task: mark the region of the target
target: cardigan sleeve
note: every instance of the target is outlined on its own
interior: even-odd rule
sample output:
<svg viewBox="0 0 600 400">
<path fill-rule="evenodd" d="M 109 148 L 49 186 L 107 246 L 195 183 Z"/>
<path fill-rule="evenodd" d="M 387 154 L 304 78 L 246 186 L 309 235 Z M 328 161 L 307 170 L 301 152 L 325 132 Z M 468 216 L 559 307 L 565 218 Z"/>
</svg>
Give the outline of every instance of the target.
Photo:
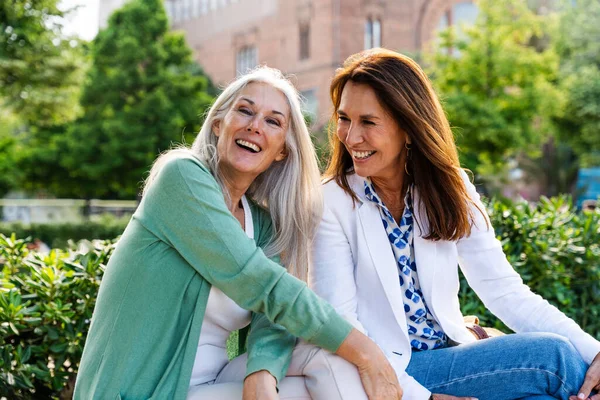
<svg viewBox="0 0 600 400">
<path fill-rule="evenodd" d="M 167 161 L 149 188 L 140 206 L 138 219 L 161 240 L 173 247 L 190 266 L 212 285 L 217 287 L 244 309 L 264 314 L 269 321 L 281 325 L 293 334 L 330 351 L 336 351 L 352 329 L 351 325 L 338 315 L 330 305 L 319 298 L 302 282 L 286 272 L 284 268 L 267 258 L 253 240 L 248 238 L 238 222 L 228 210 L 220 187 L 206 167 L 192 157 L 182 157 Z"/>
<path fill-rule="evenodd" d="M 253 314 L 248 341 L 248 355 L 246 371 L 246 376 L 261 370 L 267 370 L 277 381 L 278 385 L 286 375 L 291 359 L 293 350 L 296 343 L 296 337 L 289 333 L 283 326 L 270 322 L 264 314 L 254 313 Z"/>
</svg>

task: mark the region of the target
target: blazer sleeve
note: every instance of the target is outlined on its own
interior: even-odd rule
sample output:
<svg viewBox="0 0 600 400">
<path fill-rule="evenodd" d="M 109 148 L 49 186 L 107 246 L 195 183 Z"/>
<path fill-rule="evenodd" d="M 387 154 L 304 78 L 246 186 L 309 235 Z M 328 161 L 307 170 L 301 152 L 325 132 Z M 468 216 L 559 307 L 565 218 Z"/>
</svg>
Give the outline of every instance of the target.
<svg viewBox="0 0 600 400">
<path fill-rule="evenodd" d="M 590 335 L 586 333 L 573 321 L 537 294 L 533 293 L 509 263 L 502 249 L 501 243 L 496 237 L 485 208 L 474 186 L 468 179 L 467 175 L 463 172 L 463 177 L 469 195 L 477 207 L 472 207 L 474 222 L 470 236 L 464 238 L 458 241 L 457 246 L 460 266 L 468 282 L 490 311 L 516 332 L 550 332 L 566 337 L 574 346 L 588 365 L 600 351 L 600 343 Z"/>
<path fill-rule="evenodd" d="M 309 286 L 320 296 L 331 304 L 337 312 L 357 329 L 368 336 L 367 331 L 358 319 L 357 308 L 357 292 L 354 271 L 354 263 L 350 244 L 340 222 L 325 202 L 322 218 L 313 243 L 313 266 L 309 270 Z"/>
<path fill-rule="evenodd" d="M 354 263 L 350 244 L 339 220 L 325 202 L 323 216 L 313 244 L 313 266 L 309 272 L 309 285 L 316 293 L 326 300 L 335 308 L 337 312 L 356 328 L 368 336 L 368 332 L 358 319 L 357 308 L 357 292 L 354 271 Z M 428 399 L 431 393 L 403 370 L 395 368 L 399 382 L 404 392 L 404 400 L 423 400 Z"/>
<path fill-rule="evenodd" d="M 319 298 L 302 282 L 286 272 L 284 268 L 267 258 L 253 240 L 247 237 L 239 223 L 228 210 L 220 187 L 208 169 L 195 159 L 186 157 L 170 160 L 165 164 L 149 188 L 140 206 L 138 217 L 143 225 L 154 232 L 157 237 L 172 247 L 198 273 L 212 285 L 217 287 L 244 309 L 264 314 L 269 321 L 282 325 L 293 334 L 330 351 L 336 351 L 353 327 L 340 317 L 329 304 Z"/>
</svg>

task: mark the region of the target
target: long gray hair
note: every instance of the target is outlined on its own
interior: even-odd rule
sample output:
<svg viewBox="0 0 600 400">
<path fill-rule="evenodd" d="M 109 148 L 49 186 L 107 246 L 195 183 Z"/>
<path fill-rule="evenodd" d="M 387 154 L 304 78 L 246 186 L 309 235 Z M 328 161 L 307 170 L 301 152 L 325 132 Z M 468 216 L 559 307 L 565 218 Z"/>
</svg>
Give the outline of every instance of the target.
<svg viewBox="0 0 600 400">
<path fill-rule="evenodd" d="M 223 191 L 226 203 L 230 203 L 219 169 L 219 156 L 217 150 L 218 137 L 213 132 L 214 123 L 223 119 L 242 90 L 250 83 L 266 83 L 279 90 L 285 95 L 289 104 L 291 119 L 285 141 L 287 157 L 279 162 L 275 162 L 252 183 L 246 194 L 256 202 L 269 210 L 274 226 L 274 237 L 270 244 L 264 251 L 267 256 L 281 255 L 281 260 L 289 272 L 306 282 L 311 251 L 311 245 L 322 211 L 322 200 L 319 172 L 316 155 L 301 109 L 301 104 L 298 92 L 279 70 L 262 66 L 240 77 L 227 86 L 215 101 L 208 112 L 204 123 L 190 148 L 181 148 L 167 151 L 157 158 L 144 185 L 143 195 L 153 181 L 165 162 L 172 158 L 192 154 L 210 169 Z"/>
</svg>

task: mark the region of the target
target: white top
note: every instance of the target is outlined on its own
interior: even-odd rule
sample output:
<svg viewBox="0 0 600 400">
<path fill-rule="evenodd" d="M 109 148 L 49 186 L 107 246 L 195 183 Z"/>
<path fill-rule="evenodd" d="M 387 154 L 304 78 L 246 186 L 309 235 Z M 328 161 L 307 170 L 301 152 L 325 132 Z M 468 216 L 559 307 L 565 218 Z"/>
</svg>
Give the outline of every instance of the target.
<svg viewBox="0 0 600 400">
<path fill-rule="evenodd" d="M 215 380 L 218 374 L 228 362 L 226 347 L 226 342 L 231 332 L 245 327 L 251 323 L 251 312 L 240 307 L 228 297 L 219 289 L 213 286 L 211 288 L 204 317 L 197 351 L 190 381 L 190 387 L 211 382 Z M 249 238 L 254 238 L 254 233 L 252 215 L 247 199 L 243 196 L 242 201 L 245 217 L 245 231 Z"/>
</svg>

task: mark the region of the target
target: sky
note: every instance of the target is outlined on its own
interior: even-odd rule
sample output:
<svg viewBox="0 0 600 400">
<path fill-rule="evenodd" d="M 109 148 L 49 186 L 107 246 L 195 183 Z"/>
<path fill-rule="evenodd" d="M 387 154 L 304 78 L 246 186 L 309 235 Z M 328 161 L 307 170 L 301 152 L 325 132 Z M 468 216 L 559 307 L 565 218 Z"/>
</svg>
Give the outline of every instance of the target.
<svg viewBox="0 0 600 400">
<path fill-rule="evenodd" d="M 98 31 L 99 17 L 98 12 L 99 4 L 99 0 L 61 0 L 60 5 L 61 9 L 67 9 L 76 6 L 80 6 L 77 10 L 70 13 L 64 24 L 64 33 L 69 34 L 75 34 L 85 40 L 90 40 L 94 38 Z"/>
</svg>

